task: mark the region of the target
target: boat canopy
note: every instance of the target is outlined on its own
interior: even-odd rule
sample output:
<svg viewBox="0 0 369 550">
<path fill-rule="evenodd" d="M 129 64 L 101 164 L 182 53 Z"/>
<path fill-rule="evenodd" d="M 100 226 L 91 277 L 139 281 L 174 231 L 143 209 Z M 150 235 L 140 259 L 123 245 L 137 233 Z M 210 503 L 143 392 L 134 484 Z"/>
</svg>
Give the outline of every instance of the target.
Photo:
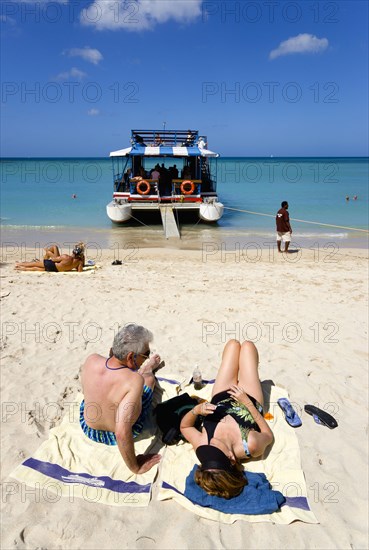
<svg viewBox="0 0 369 550">
<path fill-rule="evenodd" d="M 199 136 L 198 130 L 166 130 L 131 130 L 131 147 L 109 153 L 111 157 L 139 156 L 156 157 L 161 157 L 165 156 L 174 157 L 217 157 L 220 155 L 207 149 L 207 140 L 206 136 Z"/>
<path fill-rule="evenodd" d="M 195 156 L 210 157 L 218 157 L 219 154 L 204 148 L 201 148 L 197 146 L 185 147 L 184 146 L 174 147 L 163 146 L 157 147 L 153 146 L 145 147 L 135 145 L 135 147 L 130 147 L 116 151 L 110 153 L 110 157 L 139 156 L 149 156 L 151 157 L 156 156 L 191 157 Z"/>
</svg>

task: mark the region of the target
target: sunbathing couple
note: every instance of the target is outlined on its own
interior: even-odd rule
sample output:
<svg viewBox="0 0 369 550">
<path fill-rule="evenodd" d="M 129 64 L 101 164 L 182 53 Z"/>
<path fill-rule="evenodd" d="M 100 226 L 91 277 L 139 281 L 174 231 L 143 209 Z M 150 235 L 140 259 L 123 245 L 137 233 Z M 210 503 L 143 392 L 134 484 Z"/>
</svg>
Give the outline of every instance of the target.
<svg viewBox="0 0 369 550">
<path fill-rule="evenodd" d="M 192 445 L 201 464 L 195 474 L 195 482 L 210 494 L 230 498 L 239 494 L 247 483 L 241 461 L 262 455 L 273 439 L 272 432 L 263 417 L 263 395 L 258 373 L 258 353 L 254 343 L 231 340 L 225 346 L 219 371 L 214 385 L 211 402 L 200 403 L 184 416 L 181 423 L 181 433 Z M 147 471 L 160 461 L 160 454 L 135 455 L 133 439 L 142 432 L 144 420 L 150 408 L 156 380 L 155 373 L 161 366 L 159 355 L 150 356 L 150 344 L 153 334 L 143 327 L 135 324 L 127 324 L 116 334 L 109 358 L 95 354 L 88 357 L 82 368 L 82 382 L 84 397 L 80 411 L 80 424 L 86 436 L 95 441 L 111 445 L 117 445 L 128 468 L 137 475 Z M 204 416 L 202 432 L 193 427 L 198 415 Z"/>
<path fill-rule="evenodd" d="M 66 272 L 75 269 L 79 272 L 82 272 L 85 262 L 84 251 L 84 247 L 83 243 L 79 243 L 73 248 L 72 255 L 64 254 L 60 255 L 60 250 L 56 244 L 44 249 L 45 252 L 43 260 L 36 260 L 29 262 L 18 262 L 15 269 L 20 271 L 59 272 Z"/>
</svg>

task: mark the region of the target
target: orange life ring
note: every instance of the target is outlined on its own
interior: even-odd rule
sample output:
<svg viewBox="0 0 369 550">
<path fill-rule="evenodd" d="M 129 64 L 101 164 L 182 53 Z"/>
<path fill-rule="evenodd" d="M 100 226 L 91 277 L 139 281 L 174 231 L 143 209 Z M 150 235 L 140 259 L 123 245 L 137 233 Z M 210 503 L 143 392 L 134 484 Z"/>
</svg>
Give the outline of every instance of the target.
<svg viewBox="0 0 369 550">
<path fill-rule="evenodd" d="M 181 193 L 184 195 L 190 195 L 194 194 L 195 189 L 195 185 L 192 181 L 188 180 L 186 180 L 182 182 L 180 186 Z"/>
<path fill-rule="evenodd" d="M 140 195 L 146 195 L 150 193 L 150 184 L 145 180 L 140 180 L 136 187 L 137 191 Z"/>
</svg>

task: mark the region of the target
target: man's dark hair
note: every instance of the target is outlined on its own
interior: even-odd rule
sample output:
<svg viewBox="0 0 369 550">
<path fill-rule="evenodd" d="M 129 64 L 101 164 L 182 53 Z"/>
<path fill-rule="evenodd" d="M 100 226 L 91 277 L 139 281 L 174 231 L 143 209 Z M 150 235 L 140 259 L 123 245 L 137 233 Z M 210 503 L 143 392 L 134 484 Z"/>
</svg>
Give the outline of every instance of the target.
<svg viewBox="0 0 369 550">
<path fill-rule="evenodd" d="M 282 209 L 283 208 L 287 206 L 288 204 L 288 202 L 287 201 L 283 201 L 281 204 Z"/>
</svg>

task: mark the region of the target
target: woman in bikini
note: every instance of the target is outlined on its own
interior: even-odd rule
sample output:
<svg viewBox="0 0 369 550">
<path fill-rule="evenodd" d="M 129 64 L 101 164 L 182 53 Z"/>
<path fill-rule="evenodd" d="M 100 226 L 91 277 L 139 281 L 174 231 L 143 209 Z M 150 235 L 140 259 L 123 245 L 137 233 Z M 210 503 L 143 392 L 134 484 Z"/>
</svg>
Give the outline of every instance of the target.
<svg viewBox="0 0 369 550">
<path fill-rule="evenodd" d="M 273 440 L 273 434 L 263 417 L 263 394 L 258 372 L 258 352 L 253 342 L 245 342 L 241 345 L 237 340 L 230 340 L 225 346 L 220 367 L 213 389 L 211 402 L 201 403 L 184 416 L 181 423 L 181 433 L 192 445 L 201 464 L 195 472 L 195 482 L 210 494 L 229 499 L 240 494 L 247 482 L 241 461 L 261 456 Z M 193 426 L 200 415 L 204 417 L 201 432 Z"/>
</svg>

